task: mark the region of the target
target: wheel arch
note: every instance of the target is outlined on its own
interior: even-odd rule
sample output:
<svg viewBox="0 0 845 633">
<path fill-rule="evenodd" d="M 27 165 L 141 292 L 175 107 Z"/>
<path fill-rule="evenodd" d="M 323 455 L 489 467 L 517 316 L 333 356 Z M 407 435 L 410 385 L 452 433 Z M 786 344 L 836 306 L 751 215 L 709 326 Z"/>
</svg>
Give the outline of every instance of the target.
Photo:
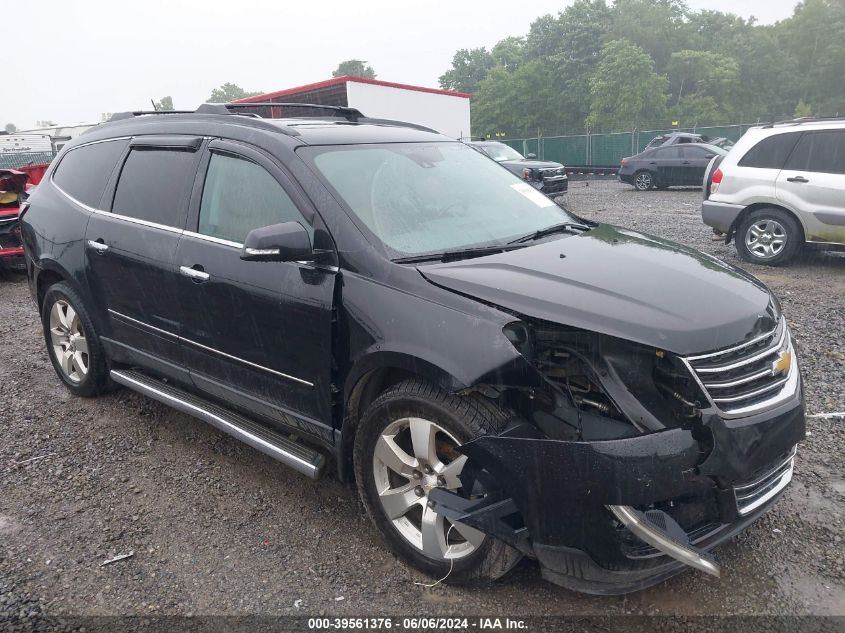
<svg viewBox="0 0 845 633">
<path fill-rule="evenodd" d="M 755 211 L 766 208 L 776 209 L 785 212 L 795 219 L 801 231 L 801 243 L 806 241 L 807 230 L 800 215 L 791 209 L 780 204 L 768 202 L 755 202 L 745 207 L 737 216 L 733 221 L 727 235 L 727 243 L 729 243 L 730 239 L 734 239 L 737 231 L 742 223 L 749 214 Z"/>
<path fill-rule="evenodd" d="M 384 351 L 373 353 L 357 362 L 347 377 L 344 385 L 343 418 L 337 444 L 337 466 L 338 476 L 341 481 L 353 481 L 354 471 L 352 463 L 352 451 L 359 421 L 369 404 L 390 387 L 409 378 L 421 378 L 451 393 L 468 387 L 463 382 L 446 370 L 430 361 L 405 353 Z"/>
<path fill-rule="evenodd" d="M 64 282 L 69 283 L 77 292 L 81 292 L 79 286 L 75 283 L 71 274 L 59 264 L 53 260 L 40 260 L 36 269 L 37 273 L 35 277 L 35 282 L 36 300 L 39 313 L 43 306 L 43 302 L 49 287 L 57 283 Z"/>
</svg>

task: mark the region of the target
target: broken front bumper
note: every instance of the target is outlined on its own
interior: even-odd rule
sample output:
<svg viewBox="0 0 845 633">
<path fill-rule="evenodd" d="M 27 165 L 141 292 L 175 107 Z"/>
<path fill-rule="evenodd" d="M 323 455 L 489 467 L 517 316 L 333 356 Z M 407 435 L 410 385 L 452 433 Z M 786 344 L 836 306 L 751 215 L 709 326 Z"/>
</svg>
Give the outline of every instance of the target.
<svg viewBox="0 0 845 633">
<path fill-rule="evenodd" d="M 724 420 L 713 412 L 704 412 L 696 437 L 689 429 L 676 428 L 624 439 L 587 442 L 549 440 L 528 424 L 517 424 L 501 435 L 480 437 L 459 447 L 473 465 L 495 481 L 500 493 L 474 505 L 446 492 L 432 491 L 430 498 L 445 515 L 487 532 L 537 558 L 545 579 L 578 591 L 600 594 L 620 594 L 644 588 L 682 571 L 687 566 L 639 543 L 639 548 L 630 545 L 638 540 L 613 518 L 606 506 L 627 506 L 667 517 L 667 523 L 680 524 L 686 532 L 687 544 L 704 553 L 744 529 L 770 507 L 790 479 L 794 447 L 806 434 L 800 388 L 793 399 L 771 412 L 736 420 Z"/>
</svg>

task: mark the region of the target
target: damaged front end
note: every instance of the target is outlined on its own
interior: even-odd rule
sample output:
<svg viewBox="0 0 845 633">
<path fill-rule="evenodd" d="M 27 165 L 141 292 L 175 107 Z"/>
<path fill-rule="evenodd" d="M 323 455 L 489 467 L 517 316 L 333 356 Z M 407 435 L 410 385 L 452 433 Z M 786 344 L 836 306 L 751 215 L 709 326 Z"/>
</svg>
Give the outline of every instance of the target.
<svg viewBox="0 0 845 633">
<path fill-rule="evenodd" d="M 519 321 L 504 327 L 504 334 L 536 372 L 532 387 L 523 377 L 516 386 L 487 380 L 486 391 L 498 394 L 499 403 L 514 414 L 508 427 L 499 435 L 478 437 L 458 449 L 469 458 L 462 478 L 478 478 L 489 492 L 483 499 L 467 500 L 443 489 L 433 490 L 429 497 L 438 511 L 506 542 L 538 560 L 545 579 L 587 593 L 620 594 L 650 586 L 691 566 L 718 576 L 718 567 L 709 551 L 749 525 L 767 510 L 791 479 L 795 447 L 805 434 L 801 381 L 785 319 L 766 318 L 744 343 L 687 358 L 653 347 L 587 331 L 536 321 Z"/>
</svg>

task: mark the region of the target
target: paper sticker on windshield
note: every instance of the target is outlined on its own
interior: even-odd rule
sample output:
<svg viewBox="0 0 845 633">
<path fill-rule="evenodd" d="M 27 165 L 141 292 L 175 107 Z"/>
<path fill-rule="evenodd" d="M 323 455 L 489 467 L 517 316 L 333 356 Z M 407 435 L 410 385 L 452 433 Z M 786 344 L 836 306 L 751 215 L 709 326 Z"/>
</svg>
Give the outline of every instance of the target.
<svg viewBox="0 0 845 633">
<path fill-rule="evenodd" d="M 549 198 L 530 185 L 525 183 L 519 183 L 511 185 L 513 189 L 520 193 L 539 207 L 543 208 L 556 205 L 550 198 Z"/>
</svg>

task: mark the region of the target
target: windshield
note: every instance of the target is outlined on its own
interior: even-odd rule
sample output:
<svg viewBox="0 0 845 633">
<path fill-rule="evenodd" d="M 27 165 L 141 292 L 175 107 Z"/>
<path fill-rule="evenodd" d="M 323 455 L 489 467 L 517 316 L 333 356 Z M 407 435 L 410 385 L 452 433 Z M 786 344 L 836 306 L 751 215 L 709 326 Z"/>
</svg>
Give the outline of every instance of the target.
<svg viewBox="0 0 845 633">
<path fill-rule="evenodd" d="M 524 160 L 524 158 L 521 154 L 511 147 L 501 143 L 492 143 L 490 144 L 480 144 L 476 147 L 480 147 L 489 157 L 498 162 L 502 162 L 508 160 Z"/>
<path fill-rule="evenodd" d="M 575 221 L 566 211 L 530 185 L 462 143 L 383 144 L 303 148 L 300 152 L 312 157 L 313 163 L 326 182 L 373 235 L 385 245 L 393 258 L 443 252 L 506 243 L 514 239 L 556 224 Z"/>
</svg>

